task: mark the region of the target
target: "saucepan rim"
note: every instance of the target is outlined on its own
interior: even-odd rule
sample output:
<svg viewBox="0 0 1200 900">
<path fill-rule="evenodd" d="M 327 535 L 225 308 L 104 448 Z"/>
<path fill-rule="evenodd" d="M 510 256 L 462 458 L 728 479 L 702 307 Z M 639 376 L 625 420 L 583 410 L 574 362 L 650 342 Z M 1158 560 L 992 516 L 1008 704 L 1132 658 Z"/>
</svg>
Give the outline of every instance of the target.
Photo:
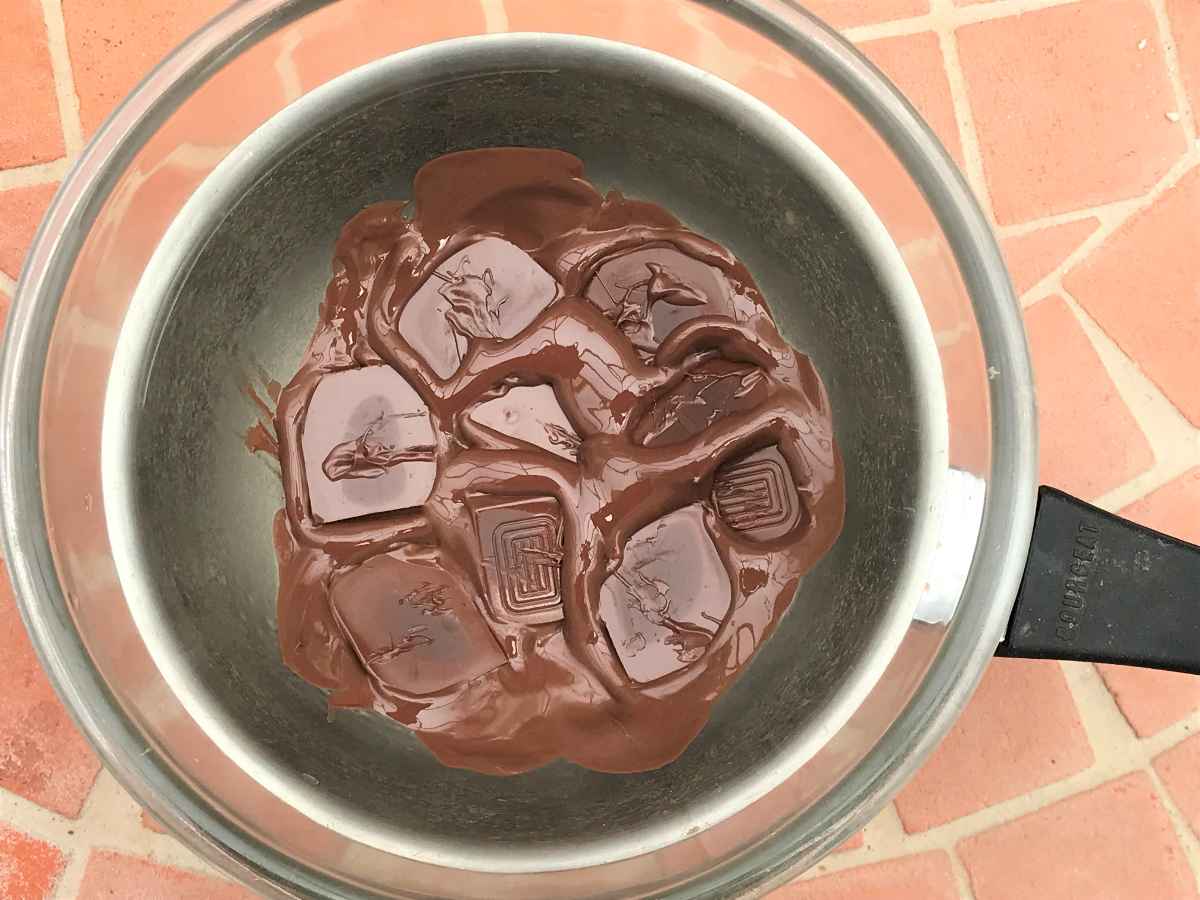
<svg viewBox="0 0 1200 900">
<path fill-rule="evenodd" d="M 963 597 L 940 652 L 898 720 L 834 792 L 822 799 L 828 821 L 839 823 L 816 847 L 785 828 L 707 877 L 702 893 L 719 896 L 778 883 L 834 845 L 903 783 L 941 738 L 964 705 L 1001 638 L 1024 566 L 1036 499 L 1036 424 L 1031 371 L 1019 312 L 997 244 L 966 183 L 942 147 L 908 103 L 859 52 L 814 18 L 784 0 L 691 0 L 715 8 L 763 34 L 819 72 L 877 129 L 921 189 L 949 240 L 975 310 L 987 366 L 1002 375 L 989 380 L 992 431 L 990 475 L 978 547 Z M 178 105 L 226 61 L 296 19 L 336 0 L 244 0 L 217 17 L 166 58 L 109 117 L 62 183 L 37 234 L 19 282 L 0 371 L 0 487 L 6 556 L 21 614 L 45 669 L 71 713 L 117 779 L 201 855 L 245 880 L 267 879 L 256 887 L 312 884 L 302 865 L 222 820 L 153 754 L 92 663 L 71 618 L 51 553 L 37 461 L 44 360 L 62 293 L 83 240 L 124 166 Z"/>
</svg>

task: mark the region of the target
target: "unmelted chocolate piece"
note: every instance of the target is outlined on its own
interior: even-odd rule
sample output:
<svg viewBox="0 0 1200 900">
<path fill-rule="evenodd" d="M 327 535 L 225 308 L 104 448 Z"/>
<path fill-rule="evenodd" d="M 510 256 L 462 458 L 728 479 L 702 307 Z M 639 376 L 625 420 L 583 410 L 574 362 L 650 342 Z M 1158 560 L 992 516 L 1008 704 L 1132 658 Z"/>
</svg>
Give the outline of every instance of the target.
<svg viewBox="0 0 1200 900">
<path fill-rule="evenodd" d="M 472 339 L 497 339 L 514 337 L 558 296 L 558 286 L 554 279 L 520 248 L 500 238 L 487 237 L 455 253 L 442 263 L 403 305 L 397 329 L 438 375 L 445 379 L 457 371 Z"/>
<path fill-rule="evenodd" d="M 509 622 L 532 624 L 560 621 L 563 617 L 561 594 L 562 518 L 558 501 L 554 497 L 536 496 L 522 497 L 483 495 L 472 495 L 466 500 L 475 524 L 488 591 L 489 608 L 497 618 Z"/>
<path fill-rule="evenodd" d="M 575 460 L 580 438 L 556 399 L 553 388 L 547 385 L 512 387 L 504 396 L 482 403 L 471 412 L 470 418 L 501 433 L 532 443 L 571 461 Z"/>
<path fill-rule="evenodd" d="M 417 696 L 436 694 L 489 672 L 507 662 L 494 637 L 460 580 L 442 568 L 436 559 L 411 559 L 399 552 L 375 556 L 361 565 L 333 578 L 329 597 L 336 616 L 364 667 L 384 686 L 400 693 Z"/>
<path fill-rule="evenodd" d="M 599 266 L 585 289 L 586 296 L 630 338 L 636 348 L 651 354 L 677 326 L 699 316 L 733 316 L 734 307 L 729 284 L 721 271 L 672 248 L 652 247 L 632 251 L 609 259 Z"/>
<path fill-rule="evenodd" d="M 638 424 L 633 439 L 644 446 L 657 446 L 675 444 L 703 433 L 721 418 L 756 407 L 767 398 L 767 375 L 759 368 L 718 359 L 703 363 L 688 373 L 687 377 L 669 393 L 657 400 Z"/>
<path fill-rule="evenodd" d="M 748 538 L 760 541 L 774 540 L 788 534 L 800 524 L 805 514 L 805 507 L 797 489 L 791 470 L 777 446 L 770 446 L 728 463 L 719 468 L 714 478 L 713 503 L 725 523 Z"/>
<path fill-rule="evenodd" d="M 599 611 L 612 644 L 627 674 L 634 682 L 645 683 L 665 677 L 702 658 L 732 605 L 730 578 L 704 526 L 703 506 L 693 505 L 669 514 L 636 532 L 627 543 L 620 568 L 605 581 L 601 589 Z"/>
<path fill-rule="evenodd" d="M 428 410 L 406 380 L 389 366 L 372 366 L 358 369 L 338 371 L 323 376 L 311 396 L 303 422 L 301 439 L 310 511 L 318 522 L 329 523 L 366 515 L 422 505 L 431 492 L 436 474 L 433 431 Z"/>
</svg>

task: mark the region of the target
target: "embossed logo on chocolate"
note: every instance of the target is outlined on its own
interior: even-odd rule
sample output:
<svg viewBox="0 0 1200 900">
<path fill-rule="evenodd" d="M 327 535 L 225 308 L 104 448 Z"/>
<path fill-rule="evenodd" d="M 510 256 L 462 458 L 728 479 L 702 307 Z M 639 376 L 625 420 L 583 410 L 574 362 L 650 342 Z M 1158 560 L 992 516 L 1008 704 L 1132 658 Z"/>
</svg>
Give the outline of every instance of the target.
<svg viewBox="0 0 1200 900">
<path fill-rule="evenodd" d="M 810 361 L 783 341 L 748 271 L 723 247 L 689 230 L 659 206 L 599 192 L 584 179 L 582 162 L 556 150 L 494 149 L 442 156 L 419 170 L 411 203 L 378 203 L 351 219 L 337 242 L 334 272 L 305 362 L 278 398 L 275 441 L 255 439 L 254 449 L 278 453 L 286 508 L 277 523 L 279 639 L 284 662 L 341 706 L 375 708 L 411 729 L 446 764 L 491 773 L 521 772 L 561 758 L 608 773 L 642 771 L 673 761 L 704 725 L 712 705 L 772 632 L 803 575 L 832 545 L 842 525 L 844 494 L 827 399 Z"/>
<path fill-rule="evenodd" d="M 560 592 L 560 572 L 563 555 L 561 534 L 562 525 L 558 501 L 551 497 L 508 498 L 479 495 L 468 499 L 478 536 L 490 603 L 494 613 L 500 618 L 533 623 L 560 620 L 563 616 Z"/>
<path fill-rule="evenodd" d="M 727 464 L 719 469 L 714 480 L 713 499 L 718 512 L 726 524 L 754 539 L 765 541 L 782 537 L 797 527 L 803 516 L 803 507 L 790 471 L 778 447 L 769 447 Z"/>
<path fill-rule="evenodd" d="M 560 543 L 555 536 L 556 523 L 547 515 L 504 524 L 493 533 L 493 553 L 502 576 L 504 604 L 510 609 L 517 612 L 548 605 L 559 605 L 558 572 L 562 557 Z"/>
</svg>

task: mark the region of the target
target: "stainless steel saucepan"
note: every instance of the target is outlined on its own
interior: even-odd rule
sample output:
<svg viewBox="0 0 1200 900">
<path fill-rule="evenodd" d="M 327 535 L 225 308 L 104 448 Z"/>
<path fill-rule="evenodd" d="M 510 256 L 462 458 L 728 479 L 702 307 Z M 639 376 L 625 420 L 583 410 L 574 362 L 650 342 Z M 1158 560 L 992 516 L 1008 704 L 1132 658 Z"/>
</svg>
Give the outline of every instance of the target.
<svg viewBox="0 0 1200 900">
<path fill-rule="evenodd" d="M 22 274 L 3 359 L 0 472 L 8 561 L 31 636 L 61 695 L 112 771 L 142 803 L 200 853 L 269 896 L 526 898 L 738 895 L 767 889 L 815 862 L 884 804 L 946 732 L 994 653 L 1126 661 L 1195 671 L 1200 657 L 1200 562 L 1195 550 L 1037 486 L 1033 388 L 1019 314 L 995 243 L 959 173 L 908 104 L 855 49 L 784 0 L 442 0 L 436 2 L 245 0 L 203 29 L 157 68 L 103 126 L 58 192 Z M 407 731 L 367 712 L 327 714 L 324 696 L 283 668 L 276 643 L 271 518 L 282 502 L 278 474 L 242 444 L 254 412 L 242 391 L 246 378 L 291 374 L 314 324 L 338 227 L 368 202 L 406 196 L 416 168 L 445 151 L 497 145 L 554 146 L 581 156 L 593 181 L 662 204 L 736 253 L 755 274 L 786 336 L 813 357 L 829 388 L 849 486 L 845 532 L 804 584 L 783 623 L 678 762 L 644 775 L 607 776 L 559 763 L 519 777 L 494 778 L 441 767 Z"/>
</svg>

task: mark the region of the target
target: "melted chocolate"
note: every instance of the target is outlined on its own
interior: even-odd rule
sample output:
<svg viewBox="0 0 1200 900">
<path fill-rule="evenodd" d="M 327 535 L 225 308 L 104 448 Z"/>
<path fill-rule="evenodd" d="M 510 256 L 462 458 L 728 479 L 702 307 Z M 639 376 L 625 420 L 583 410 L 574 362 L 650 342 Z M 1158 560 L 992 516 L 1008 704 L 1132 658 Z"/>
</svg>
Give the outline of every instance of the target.
<svg viewBox="0 0 1200 900">
<path fill-rule="evenodd" d="M 347 222 L 337 243 L 333 275 L 304 364 L 275 400 L 276 446 L 252 430 L 252 449 L 278 453 L 287 501 L 274 529 L 280 569 L 279 634 L 284 661 L 301 676 L 330 692 L 331 705 L 373 707 L 410 727 L 443 762 L 488 773 L 516 773 L 562 757 L 603 772 L 633 772 L 659 767 L 678 756 L 705 723 L 712 704 L 771 633 L 803 574 L 831 547 L 842 525 L 844 490 L 826 394 L 810 362 L 782 340 L 748 272 L 727 250 L 687 230 L 662 207 L 595 191 L 577 158 L 554 150 L 493 149 L 454 154 L 431 161 L 416 176 L 412 203 L 377 203 Z"/>
<path fill-rule="evenodd" d="M 717 359 L 699 365 L 674 389 L 653 403 L 633 431 L 634 441 L 645 446 L 657 446 L 674 444 L 701 434 L 723 417 L 752 409 L 764 402 L 768 396 L 767 377 L 761 368 Z"/>
</svg>

